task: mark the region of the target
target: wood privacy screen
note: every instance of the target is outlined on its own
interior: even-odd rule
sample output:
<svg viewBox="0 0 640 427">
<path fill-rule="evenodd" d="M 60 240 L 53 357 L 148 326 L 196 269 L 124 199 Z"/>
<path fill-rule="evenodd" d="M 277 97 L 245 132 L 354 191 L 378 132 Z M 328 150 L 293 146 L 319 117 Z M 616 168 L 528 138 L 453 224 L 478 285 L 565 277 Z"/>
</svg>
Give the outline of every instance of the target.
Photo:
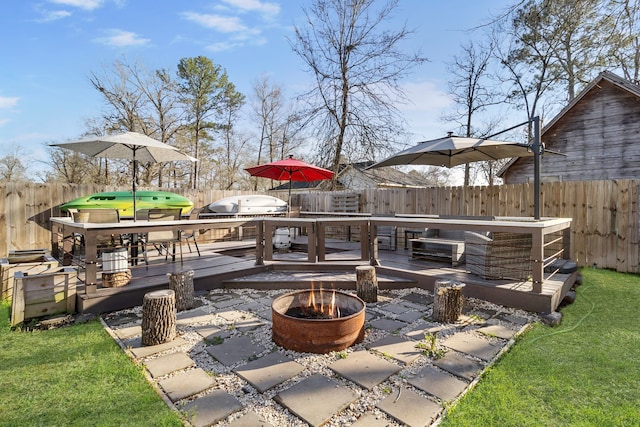
<svg viewBox="0 0 640 427">
<path fill-rule="evenodd" d="M 640 180 L 609 180 L 541 183 L 541 216 L 572 218 L 571 237 L 572 258 L 582 266 L 591 265 L 626 272 L 640 273 L 638 238 L 640 222 L 638 203 Z M 533 184 L 514 184 L 493 186 L 374 189 L 344 192 L 301 192 L 292 194 L 292 205 L 301 206 L 302 211 L 330 212 L 335 195 L 358 193 L 361 212 L 376 214 L 426 214 L 492 216 L 533 216 Z M 120 188 L 103 186 L 23 183 L 7 183 L 0 187 L 4 197 L 0 197 L 0 245 L 0 257 L 6 257 L 10 250 L 50 248 L 49 216 L 61 216 L 59 206 L 75 198 L 97 192 L 122 190 Z M 162 188 L 158 190 L 171 190 L 190 198 L 198 208 L 221 198 L 251 192 L 208 190 L 178 190 Z M 286 193 L 271 192 L 274 196 L 286 199 Z"/>
</svg>

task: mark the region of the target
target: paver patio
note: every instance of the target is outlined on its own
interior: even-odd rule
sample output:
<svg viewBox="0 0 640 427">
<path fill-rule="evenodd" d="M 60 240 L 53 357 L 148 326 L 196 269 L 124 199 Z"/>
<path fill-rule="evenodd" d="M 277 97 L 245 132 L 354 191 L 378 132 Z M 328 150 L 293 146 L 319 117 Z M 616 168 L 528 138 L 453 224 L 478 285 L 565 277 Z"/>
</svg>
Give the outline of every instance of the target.
<svg viewBox="0 0 640 427">
<path fill-rule="evenodd" d="M 484 316 L 463 316 L 459 323 L 442 325 L 429 321 L 433 297 L 424 290 L 381 291 L 379 303 L 367 305 L 367 335 L 363 342 L 342 352 L 322 356 L 280 349 L 271 340 L 270 302 L 280 291 L 269 293 L 237 289 L 232 292 L 220 290 L 196 296 L 199 307 L 178 314 L 178 336 L 173 342 L 151 347 L 142 347 L 140 343 L 140 309 L 125 310 L 103 316 L 121 345 L 145 366 L 160 389 L 184 414 L 187 421 L 196 426 L 214 425 L 222 420 L 229 426 L 272 426 L 306 423 L 313 426 L 327 425 L 382 426 L 428 426 L 442 415 L 445 405 L 460 396 L 500 350 L 523 328 L 522 322 L 529 314 L 508 309 L 479 307 L 477 302 L 465 307 L 465 313 L 480 313 Z M 438 347 L 447 351 L 441 359 L 430 358 L 415 346 L 425 340 L 425 334 L 436 334 Z"/>
</svg>

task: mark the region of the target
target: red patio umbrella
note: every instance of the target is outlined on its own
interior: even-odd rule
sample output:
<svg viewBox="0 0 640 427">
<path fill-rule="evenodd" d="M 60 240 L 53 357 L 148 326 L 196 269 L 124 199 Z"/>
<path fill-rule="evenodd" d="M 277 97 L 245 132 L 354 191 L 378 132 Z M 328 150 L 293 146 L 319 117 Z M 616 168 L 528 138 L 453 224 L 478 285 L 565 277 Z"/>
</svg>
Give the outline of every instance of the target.
<svg viewBox="0 0 640 427">
<path fill-rule="evenodd" d="M 292 181 L 304 181 L 309 182 L 314 181 L 332 179 L 334 172 L 304 162 L 300 160 L 295 159 L 290 154 L 289 158 L 244 169 L 252 176 L 260 177 L 283 181 L 289 181 L 288 209 L 290 209 L 291 189 L 291 185 Z"/>
</svg>

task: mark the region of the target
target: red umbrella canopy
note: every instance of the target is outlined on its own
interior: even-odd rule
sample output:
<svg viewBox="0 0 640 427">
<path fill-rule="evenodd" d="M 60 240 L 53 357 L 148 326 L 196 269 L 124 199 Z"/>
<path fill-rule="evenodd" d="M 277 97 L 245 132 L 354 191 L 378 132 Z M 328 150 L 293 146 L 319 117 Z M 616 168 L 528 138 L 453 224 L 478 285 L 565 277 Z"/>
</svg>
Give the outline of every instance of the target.
<svg viewBox="0 0 640 427">
<path fill-rule="evenodd" d="M 289 158 L 245 169 L 252 176 L 267 178 L 283 181 L 314 181 L 332 179 L 334 172 L 304 162 L 293 158 L 291 155 Z"/>
</svg>

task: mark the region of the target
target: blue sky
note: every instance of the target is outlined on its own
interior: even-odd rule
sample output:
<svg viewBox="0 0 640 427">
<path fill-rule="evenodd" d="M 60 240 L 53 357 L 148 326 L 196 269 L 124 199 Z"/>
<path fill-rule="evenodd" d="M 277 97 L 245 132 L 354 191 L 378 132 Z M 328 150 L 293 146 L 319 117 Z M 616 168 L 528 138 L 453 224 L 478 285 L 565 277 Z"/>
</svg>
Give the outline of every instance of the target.
<svg viewBox="0 0 640 427">
<path fill-rule="evenodd" d="M 152 0 L 2 0 L 0 6 L 0 157 L 19 147 L 23 155 L 34 162 L 27 162 L 31 170 L 39 167 L 35 161 L 46 159 L 44 144 L 77 138 L 85 130 L 85 119 L 99 116 L 103 107 L 102 99 L 89 83 L 91 72 L 100 75 L 118 59 L 124 58 L 131 63 L 139 61 L 149 69 L 166 68 L 174 72 L 180 58 L 205 55 L 227 70 L 230 79 L 245 95 L 250 95 L 252 86 L 261 75 L 268 75 L 271 81 L 284 87 L 288 95 L 293 95 L 311 83 L 311 76 L 303 72 L 303 63 L 292 52 L 286 38 L 291 34 L 293 25 L 304 25 L 302 6 L 310 4 L 310 0 L 291 1 L 277 0 L 192 0 L 186 1 Z M 404 82 L 405 91 L 413 102 L 401 108 L 409 123 L 414 142 L 443 136 L 453 126 L 442 122 L 441 117 L 448 108 L 446 62 L 459 52 L 459 46 L 475 34 L 468 30 L 484 23 L 513 2 L 504 0 L 402 0 L 390 25 L 406 22 L 408 27 L 416 30 L 406 48 L 419 51 L 431 61 L 416 69 Z"/>
</svg>

